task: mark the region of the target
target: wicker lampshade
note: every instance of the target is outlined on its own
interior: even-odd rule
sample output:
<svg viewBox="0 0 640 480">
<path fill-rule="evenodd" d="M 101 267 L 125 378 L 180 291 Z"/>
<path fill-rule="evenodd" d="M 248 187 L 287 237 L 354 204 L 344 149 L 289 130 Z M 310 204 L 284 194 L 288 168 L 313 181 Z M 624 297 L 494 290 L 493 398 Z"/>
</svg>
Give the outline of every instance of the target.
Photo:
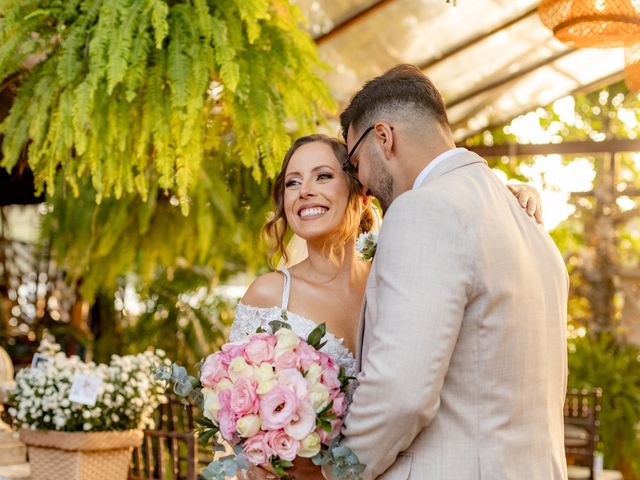
<svg viewBox="0 0 640 480">
<path fill-rule="evenodd" d="M 629 89 L 633 91 L 640 91 L 640 42 L 634 45 L 625 49 L 625 80 Z"/>
<path fill-rule="evenodd" d="M 572 47 L 581 48 L 611 48 L 632 46 L 640 41 L 640 0 L 541 0 L 538 12 L 543 23 L 550 28 L 558 39 Z"/>
</svg>

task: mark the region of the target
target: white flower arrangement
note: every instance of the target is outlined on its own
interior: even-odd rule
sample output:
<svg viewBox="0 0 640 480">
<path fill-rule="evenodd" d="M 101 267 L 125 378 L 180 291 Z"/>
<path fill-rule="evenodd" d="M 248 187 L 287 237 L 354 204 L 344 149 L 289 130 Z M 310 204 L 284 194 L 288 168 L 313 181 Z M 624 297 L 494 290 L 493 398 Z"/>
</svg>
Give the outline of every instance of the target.
<svg viewBox="0 0 640 480">
<path fill-rule="evenodd" d="M 370 232 L 366 232 L 359 235 L 356 241 L 356 249 L 360 254 L 362 260 L 369 260 L 373 258 L 375 254 L 377 245 L 378 237 L 377 233 Z"/>
<path fill-rule="evenodd" d="M 50 358 L 42 368 L 26 368 L 19 371 L 15 379 L 15 387 L 9 392 L 10 414 L 18 427 L 72 432 L 77 431 L 119 431 L 131 429 L 154 427 L 154 413 L 159 405 L 167 401 L 165 394 L 166 382 L 155 379 L 155 371 L 162 365 L 170 365 L 163 351 L 159 350 L 124 356 L 113 355 L 109 364 L 85 363 L 76 356 L 68 357 L 60 350 L 60 346 L 44 339 L 37 350 Z M 75 374 L 83 374 L 98 377 L 101 381 L 94 407 L 78 403 L 68 399 Z"/>
</svg>

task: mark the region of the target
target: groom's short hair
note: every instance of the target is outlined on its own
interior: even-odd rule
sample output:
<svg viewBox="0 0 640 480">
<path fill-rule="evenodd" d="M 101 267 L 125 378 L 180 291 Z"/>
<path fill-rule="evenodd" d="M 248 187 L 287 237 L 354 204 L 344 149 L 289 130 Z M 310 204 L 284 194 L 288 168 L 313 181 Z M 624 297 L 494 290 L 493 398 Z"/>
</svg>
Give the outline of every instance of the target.
<svg viewBox="0 0 640 480">
<path fill-rule="evenodd" d="M 448 121 L 444 101 L 440 93 L 429 79 L 417 67 L 407 64 L 401 64 L 389 70 L 382 75 L 367 82 L 352 98 L 350 103 L 340 116 L 342 134 L 346 140 L 349 127 L 352 126 L 359 130 L 367 128 L 381 116 L 385 114 L 397 114 L 410 109 L 417 113 L 427 114 L 436 121 L 448 127 Z"/>
</svg>

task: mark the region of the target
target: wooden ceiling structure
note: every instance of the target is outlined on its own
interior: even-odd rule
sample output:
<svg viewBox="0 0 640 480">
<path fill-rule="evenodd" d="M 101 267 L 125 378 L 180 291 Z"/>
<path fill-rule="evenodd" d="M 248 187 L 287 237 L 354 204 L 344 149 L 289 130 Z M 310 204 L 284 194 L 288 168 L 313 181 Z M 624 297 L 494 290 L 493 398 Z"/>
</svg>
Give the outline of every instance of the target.
<svg viewBox="0 0 640 480">
<path fill-rule="evenodd" d="M 624 54 L 622 49 L 572 49 L 555 39 L 551 31 L 544 26 L 537 14 L 538 0 L 458 0 L 456 5 L 440 0 L 296 0 L 309 22 L 308 30 L 314 36 L 322 58 L 332 69 L 325 77 L 334 96 L 342 108 L 365 81 L 400 63 L 411 63 L 422 69 L 434 82 L 445 98 L 455 138 L 459 142 L 482 130 L 506 123 L 512 119 L 564 96 L 595 89 L 620 80 L 624 77 Z"/>
</svg>

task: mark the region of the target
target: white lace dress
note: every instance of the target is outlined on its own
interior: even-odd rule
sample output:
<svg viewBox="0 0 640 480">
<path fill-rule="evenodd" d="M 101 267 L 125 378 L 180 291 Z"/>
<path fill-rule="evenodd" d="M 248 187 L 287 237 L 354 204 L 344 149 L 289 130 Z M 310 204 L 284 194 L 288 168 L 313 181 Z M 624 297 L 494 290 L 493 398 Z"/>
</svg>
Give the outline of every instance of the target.
<svg viewBox="0 0 640 480">
<path fill-rule="evenodd" d="M 288 269 L 282 269 L 285 279 L 282 303 L 280 307 L 276 306 L 269 308 L 254 307 L 240 303 L 236 306 L 234 319 L 229 338 L 232 342 L 244 340 L 248 336 L 254 334 L 259 326 L 266 331 L 272 331 L 269 322 L 276 320 L 282 320 L 282 314 L 283 310 L 287 311 L 287 323 L 291 325 L 292 330 L 300 337 L 307 338 L 308 334 L 317 326 L 315 322 L 287 310 L 289 298 L 291 279 Z M 354 356 L 343 344 L 343 338 L 338 339 L 332 333 L 327 332 L 324 338 L 326 342 L 321 351 L 330 355 L 338 365 L 344 367 L 347 375 L 355 377 L 356 373 L 356 362 Z"/>
</svg>

